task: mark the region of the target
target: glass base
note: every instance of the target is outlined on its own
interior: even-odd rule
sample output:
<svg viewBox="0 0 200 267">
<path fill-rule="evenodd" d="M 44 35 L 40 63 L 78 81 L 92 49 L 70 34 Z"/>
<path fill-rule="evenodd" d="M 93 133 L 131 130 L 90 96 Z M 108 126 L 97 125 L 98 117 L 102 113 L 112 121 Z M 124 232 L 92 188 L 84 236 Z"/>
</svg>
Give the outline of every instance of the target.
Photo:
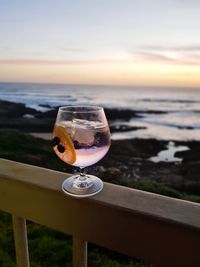
<svg viewBox="0 0 200 267">
<path fill-rule="evenodd" d="M 103 184 L 102 180 L 95 176 L 91 175 L 85 175 L 85 176 L 84 180 L 80 175 L 74 175 L 64 180 L 64 182 L 62 184 L 62 191 L 67 194 L 74 197 L 81 198 L 92 196 L 100 192 L 103 188 Z"/>
</svg>

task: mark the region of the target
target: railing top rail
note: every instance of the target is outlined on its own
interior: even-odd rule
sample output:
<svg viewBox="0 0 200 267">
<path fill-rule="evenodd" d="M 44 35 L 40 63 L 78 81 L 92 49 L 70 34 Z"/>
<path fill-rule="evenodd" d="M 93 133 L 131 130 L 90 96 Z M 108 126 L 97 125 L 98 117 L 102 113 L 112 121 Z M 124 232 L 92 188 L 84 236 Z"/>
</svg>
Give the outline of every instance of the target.
<svg viewBox="0 0 200 267">
<path fill-rule="evenodd" d="M 165 220 L 193 227 L 200 229 L 200 204 L 183 200 L 181 200 L 143 191 L 121 186 L 108 183 L 104 183 L 104 190 L 97 195 L 86 199 L 77 200 L 80 201 L 90 201 L 95 202 L 118 209 L 126 210 L 127 212 L 138 213 L 148 216 L 152 216 L 161 220 Z M 43 168 L 16 162 L 4 159 L 0 159 L 0 178 L 5 178 L 17 182 L 22 182 L 34 186 L 49 190 L 55 191 L 61 194 L 65 194 L 61 190 L 61 185 L 64 179 L 71 175 L 60 172 Z M 72 197 L 65 196 L 67 199 Z"/>
</svg>

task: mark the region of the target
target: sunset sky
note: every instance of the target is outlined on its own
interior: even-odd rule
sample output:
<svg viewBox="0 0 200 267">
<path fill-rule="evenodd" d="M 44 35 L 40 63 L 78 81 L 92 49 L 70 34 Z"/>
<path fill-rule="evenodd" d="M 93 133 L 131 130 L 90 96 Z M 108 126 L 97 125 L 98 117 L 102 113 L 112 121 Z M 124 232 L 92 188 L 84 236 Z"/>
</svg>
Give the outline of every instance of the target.
<svg viewBox="0 0 200 267">
<path fill-rule="evenodd" d="M 32 1 L 22 0 L 0 0 L 0 81 L 25 82 L 79 83 L 133 85 L 155 85 L 200 87 L 200 0 L 78 0 L 36 0 Z"/>
</svg>

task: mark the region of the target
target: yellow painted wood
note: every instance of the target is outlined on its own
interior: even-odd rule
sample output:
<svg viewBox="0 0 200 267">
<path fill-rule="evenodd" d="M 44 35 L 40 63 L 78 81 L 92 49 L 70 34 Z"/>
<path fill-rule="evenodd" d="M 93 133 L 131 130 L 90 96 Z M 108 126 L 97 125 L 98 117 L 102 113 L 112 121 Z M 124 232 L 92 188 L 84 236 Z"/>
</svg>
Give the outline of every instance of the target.
<svg viewBox="0 0 200 267">
<path fill-rule="evenodd" d="M 0 158 L 0 209 L 30 220 L 47 226 L 67 234 L 72 235 L 81 240 L 86 240 L 92 243 L 127 254 L 127 255 L 141 258 L 148 263 L 152 263 L 154 267 L 170 267 L 172 262 L 177 267 L 200 266 L 200 204 L 174 199 L 158 195 L 111 184 L 104 182 L 104 188 L 98 195 L 84 199 L 78 199 L 65 195 L 61 190 L 61 185 L 63 181 L 68 175 L 63 173 L 5 160 Z"/>
<path fill-rule="evenodd" d="M 73 238 L 73 267 L 87 267 L 87 241 L 79 239 L 80 238 L 74 237 Z"/>
<path fill-rule="evenodd" d="M 14 215 L 12 216 L 13 222 L 14 237 L 15 243 L 15 249 L 16 253 L 17 267 L 29 267 L 29 255 L 27 237 L 26 222 L 27 221 L 23 218 L 18 217 Z"/>
</svg>

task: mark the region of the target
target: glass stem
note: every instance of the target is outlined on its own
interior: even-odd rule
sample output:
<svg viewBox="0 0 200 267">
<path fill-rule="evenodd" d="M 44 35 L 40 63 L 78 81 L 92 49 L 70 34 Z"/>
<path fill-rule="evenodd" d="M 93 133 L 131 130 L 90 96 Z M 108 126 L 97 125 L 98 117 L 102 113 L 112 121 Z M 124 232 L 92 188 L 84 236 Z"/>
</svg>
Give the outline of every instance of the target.
<svg viewBox="0 0 200 267">
<path fill-rule="evenodd" d="M 79 168 L 80 175 L 79 180 L 83 181 L 86 180 L 86 176 L 84 170 L 86 170 L 82 167 Z"/>
</svg>

